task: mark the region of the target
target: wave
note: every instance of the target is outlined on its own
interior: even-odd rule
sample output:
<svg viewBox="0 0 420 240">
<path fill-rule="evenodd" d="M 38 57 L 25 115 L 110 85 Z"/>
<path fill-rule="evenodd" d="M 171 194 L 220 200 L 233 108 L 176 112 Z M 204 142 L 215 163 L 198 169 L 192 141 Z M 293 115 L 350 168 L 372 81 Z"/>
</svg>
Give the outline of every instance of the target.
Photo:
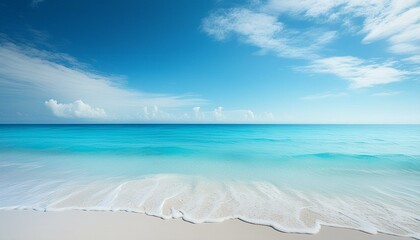
<svg viewBox="0 0 420 240">
<path fill-rule="evenodd" d="M 406 236 L 420 239 L 420 204 L 416 189 L 373 189 L 375 194 L 364 197 L 317 192 L 308 190 L 303 191 L 262 181 L 218 181 L 197 176 L 159 174 L 129 180 L 120 178 L 85 182 L 54 181 L 40 185 L 37 181 L 24 181 L 17 187 L 0 190 L 0 209 L 33 209 L 45 211 L 59 211 L 71 209 L 86 210 L 122 211 L 138 212 L 160 217 L 165 219 L 180 218 L 193 223 L 212 222 L 221 222 L 228 219 L 237 218 L 251 223 L 271 226 L 276 229 L 285 232 L 308 233 L 317 233 L 323 225 L 355 229 L 374 234 L 379 232 L 401 236 Z"/>
</svg>

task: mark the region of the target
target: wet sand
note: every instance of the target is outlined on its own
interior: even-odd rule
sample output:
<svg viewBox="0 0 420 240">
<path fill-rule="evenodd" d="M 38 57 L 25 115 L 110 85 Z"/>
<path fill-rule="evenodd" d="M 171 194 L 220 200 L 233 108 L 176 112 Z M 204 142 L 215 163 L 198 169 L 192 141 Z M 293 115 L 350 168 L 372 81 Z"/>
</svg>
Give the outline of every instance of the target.
<svg viewBox="0 0 420 240">
<path fill-rule="evenodd" d="M 335 239 L 344 240 L 394 240 L 413 239 L 406 237 L 400 237 L 383 234 L 370 234 L 355 230 L 323 226 L 320 232 L 312 235 L 308 234 L 282 233 L 270 227 L 246 223 L 240 220 L 230 220 L 220 223 L 210 223 L 194 224 L 178 219 L 164 220 L 159 218 L 138 213 L 122 212 L 80 211 L 73 210 L 57 212 L 44 212 L 29 210 L 2 210 L 0 214 L 0 240 L 7 240 L 76 240 L 91 240 L 95 239 L 106 240 L 116 239 L 121 240 L 153 240 L 168 239 L 175 240 L 179 239 L 186 240 L 194 239 L 207 240 L 219 240 L 223 239 L 230 240 L 249 240 L 253 239 L 258 240 L 262 239 L 267 240 L 273 239 L 282 240 L 331 240 Z"/>
</svg>

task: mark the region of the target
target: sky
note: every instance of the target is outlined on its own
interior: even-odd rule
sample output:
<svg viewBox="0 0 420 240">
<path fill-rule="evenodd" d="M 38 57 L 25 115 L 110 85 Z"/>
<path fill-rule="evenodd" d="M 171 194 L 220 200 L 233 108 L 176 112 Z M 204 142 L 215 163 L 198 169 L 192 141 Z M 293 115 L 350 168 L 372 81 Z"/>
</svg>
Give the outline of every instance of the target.
<svg viewBox="0 0 420 240">
<path fill-rule="evenodd" d="M 116 1 L 78 0 L 6 0 L 0 2 L 0 123 L 328 123 L 361 123 L 420 124 L 420 0 L 264 0 L 235 1 L 217 0 L 138 0 Z"/>
</svg>

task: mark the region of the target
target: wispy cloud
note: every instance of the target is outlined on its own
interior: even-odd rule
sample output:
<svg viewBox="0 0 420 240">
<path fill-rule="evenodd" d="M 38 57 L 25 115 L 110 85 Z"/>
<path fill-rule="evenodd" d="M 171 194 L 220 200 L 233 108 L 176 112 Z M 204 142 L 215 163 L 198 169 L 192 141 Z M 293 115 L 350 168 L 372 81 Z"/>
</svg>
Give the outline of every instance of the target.
<svg viewBox="0 0 420 240">
<path fill-rule="evenodd" d="M 404 59 L 402 59 L 411 63 L 420 64 L 420 53 L 419 55 L 415 55 Z"/>
<path fill-rule="evenodd" d="M 309 29 L 305 31 L 299 31 L 296 29 L 288 29 L 282 22 L 278 21 L 277 16 L 244 8 L 232 8 L 234 9 L 221 10 L 204 19 L 203 24 L 204 31 L 218 40 L 223 40 L 232 35 L 236 35 L 243 41 L 259 48 L 265 51 L 271 51 L 282 57 L 295 58 L 313 58 L 317 56 L 316 51 L 323 45 L 335 38 L 336 34 L 334 31 L 325 31 L 320 33 L 314 29 Z"/>
<path fill-rule="evenodd" d="M 384 84 L 401 81 L 409 74 L 408 72 L 394 68 L 392 62 L 380 63 L 374 62 L 370 62 L 351 56 L 344 56 L 340 57 L 335 57 L 323 58 L 312 61 L 312 63 L 304 69 L 314 72 L 320 73 L 333 74 L 350 82 L 350 88 L 359 88 L 370 87 L 375 85 Z"/>
<path fill-rule="evenodd" d="M 314 0 L 293 1 L 271 0 L 261 6 L 265 11 L 302 17 L 313 20 L 317 18 L 320 22 L 327 23 L 341 23 L 343 28 L 355 30 L 356 33 L 364 35 L 362 42 L 367 44 L 376 41 L 384 39 L 388 42 L 390 51 L 396 53 L 408 54 L 419 53 L 420 49 L 419 45 L 420 35 L 420 1 L 416 0 L 407 0 L 403 1 L 397 0 L 381 0 L 371 1 L 349 0 L 326 0 L 322 1 Z M 362 24 L 359 23 L 362 19 Z"/>
<path fill-rule="evenodd" d="M 14 114 L 31 122 L 37 117 L 41 115 L 45 117 L 41 121 L 53 122 L 60 119 L 64 121 L 129 122 L 195 122 L 204 123 L 208 122 L 227 123 L 250 122 L 273 122 L 273 114 L 264 113 L 259 115 L 248 109 L 226 109 L 222 107 L 204 110 L 202 106 L 209 104 L 207 100 L 188 95 L 177 95 L 150 93 L 128 88 L 122 84 L 122 78 L 98 73 L 87 65 L 79 62 L 70 55 L 37 49 L 24 45 L 19 45 L 9 42 L 0 42 L 0 100 L 2 115 L 0 122 L 7 121 L 3 117 L 8 114 Z"/>
<path fill-rule="evenodd" d="M 389 91 L 385 92 L 380 92 L 371 94 L 371 96 L 382 97 L 386 97 L 393 96 L 401 94 L 401 92 L 399 91 Z"/>
<path fill-rule="evenodd" d="M 325 51 L 325 45 L 345 34 L 362 35 L 361 44 L 370 44 L 377 41 L 384 40 L 388 43 L 388 52 L 396 54 L 405 54 L 405 61 L 418 64 L 420 53 L 420 0 L 381 0 L 371 1 L 349 0 L 305 0 L 297 1 L 269 0 L 267 1 L 252 1 L 244 6 L 221 10 L 215 12 L 203 20 L 203 28 L 205 32 L 218 40 L 223 40 L 232 35 L 238 36 L 241 41 L 260 48 L 263 52 L 270 51 L 276 53 L 279 57 L 309 59 L 309 66 L 305 69 L 310 69 L 314 72 L 334 74 L 343 79 L 350 81 L 352 88 L 360 88 L 400 81 L 406 78 L 408 74 L 418 74 L 419 70 L 409 66 L 404 70 L 400 70 L 387 60 L 381 62 L 377 60 L 373 61 L 350 56 L 340 57 L 325 56 L 332 51 Z M 280 20 L 286 18 L 290 18 L 303 23 L 310 22 L 312 27 L 308 28 L 303 27 L 296 29 Z"/>
<path fill-rule="evenodd" d="M 55 99 L 60 102 L 71 103 L 72 105 L 58 104 L 50 101 L 48 106 L 52 109 L 56 109 L 55 113 L 64 112 L 77 109 L 77 107 L 86 107 L 85 103 L 102 108 L 107 113 L 106 118 L 110 120 L 136 120 L 145 106 L 156 106 L 160 108 L 181 108 L 206 103 L 204 99 L 186 95 L 175 95 L 151 93 L 130 89 L 121 84 L 120 78 L 97 73 L 93 70 L 85 68 L 69 55 L 44 51 L 25 46 L 21 46 L 8 42 L 2 42 L 0 46 L 0 96 L 3 102 L 11 98 L 15 99 L 12 108 L 18 106 L 25 109 L 16 109 L 16 111 L 24 112 L 44 103 L 47 99 Z M 76 102 L 80 99 L 84 101 Z"/>
<path fill-rule="evenodd" d="M 331 98 L 343 97 L 348 96 L 348 94 L 344 92 L 341 92 L 337 93 L 324 93 L 311 95 L 305 96 L 300 99 L 304 100 L 315 100 Z"/>
<path fill-rule="evenodd" d="M 386 40 L 389 45 L 389 51 L 394 53 L 411 55 L 420 53 L 420 0 L 381 0 L 371 1 L 349 0 L 308 0 L 296 1 L 270 0 L 268 1 L 260 1 L 241 8 L 234 8 L 217 12 L 213 14 L 204 20 L 204 30 L 218 39 L 223 39 L 230 33 L 235 33 L 242 37 L 244 41 L 259 47 L 276 51 L 280 55 L 286 57 L 303 57 L 309 53 L 314 54 L 317 45 L 323 44 L 323 40 L 328 42 L 335 38 L 336 31 L 352 32 L 363 35 L 362 43 L 368 44 L 380 40 Z M 315 25 L 326 27 L 336 27 L 335 31 L 323 31 L 319 28 L 320 38 L 307 38 L 306 31 L 291 28 L 278 20 L 283 16 L 293 17 L 300 21 L 310 21 Z M 341 24 L 341 29 L 337 27 L 337 23 Z M 300 35 L 304 36 L 299 40 Z"/>
</svg>

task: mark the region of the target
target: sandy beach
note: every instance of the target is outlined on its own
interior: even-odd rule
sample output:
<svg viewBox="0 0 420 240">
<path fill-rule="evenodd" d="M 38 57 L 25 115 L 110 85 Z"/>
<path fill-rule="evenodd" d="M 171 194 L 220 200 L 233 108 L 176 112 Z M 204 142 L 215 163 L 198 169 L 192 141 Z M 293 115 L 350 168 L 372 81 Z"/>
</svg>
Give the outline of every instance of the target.
<svg viewBox="0 0 420 240">
<path fill-rule="evenodd" d="M 239 239 L 243 240 L 250 239 L 257 239 L 312 240 L 330 239 L 351 240 L 401 240 L 410 238 L 393 236 L 384 234 L 368 234 L 361 231 L 323 226 L 320 232 L 314 235 L 306 234 L 282 233 L 270 227 L 251 224 L 238 220 L 229 220 L 222 223 L 211 223 L 193 224 L 179 219 L 163 220 L 159 218 L 138 213 L 122 212 L 78 211 L 73 210 L 57 212 L 44 212 L 29 210 L 2 210 L 0 214 L 0 239 L 9 240 L 29 240 L 76 239 L 80 240 L 97 239 L 105 240 L 116 239 L 124 240 L 145 239 L 170 239 L 174 240 L 179 239 L 187 240 L 192 239 L 212 240 L 217 239 Z"/>
<path fill-rule="evenodd" d="M 208 0 L 61 1 L 45 0 L 0 0 L 0 240 L 405 240 L 420 240 L 420 0 Z"/>
</svg>

